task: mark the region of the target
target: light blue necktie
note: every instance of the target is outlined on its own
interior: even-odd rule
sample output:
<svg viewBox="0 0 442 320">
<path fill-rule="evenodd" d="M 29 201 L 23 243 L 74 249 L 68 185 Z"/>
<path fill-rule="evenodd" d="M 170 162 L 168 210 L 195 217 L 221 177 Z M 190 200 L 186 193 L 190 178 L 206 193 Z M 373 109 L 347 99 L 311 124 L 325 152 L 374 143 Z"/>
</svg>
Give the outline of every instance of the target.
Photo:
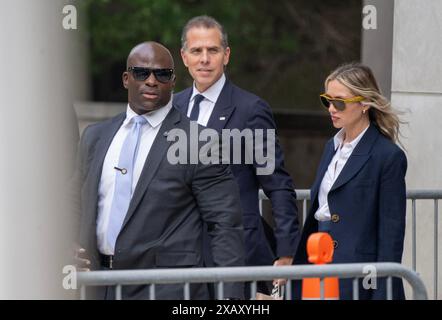
<svg viewBox="0 0 442 320">
<path fill-rule="evenodd" d="M 118 166 L 116 169 L 115 187 L 109 220 L 107 239 L 110 245 L 114 250 L 117 237 L 121 229 L 125 217 L 127 213 L 132 195 L 133 172 L 135 160 L 137 156 L 142 126 L 148 122 L 142 115 L 138 115 L 131 120 L 132 124 L 132 129 L 128 134 L 123 144 L 120 154 Z"/>
</svg>

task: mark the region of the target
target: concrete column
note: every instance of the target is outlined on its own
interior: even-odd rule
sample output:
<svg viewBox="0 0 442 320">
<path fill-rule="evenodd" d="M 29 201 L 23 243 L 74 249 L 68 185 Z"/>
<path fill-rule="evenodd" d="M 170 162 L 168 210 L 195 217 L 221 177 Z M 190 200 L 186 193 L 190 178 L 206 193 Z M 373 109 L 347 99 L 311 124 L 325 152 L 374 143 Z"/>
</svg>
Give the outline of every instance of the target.
<svg viewBox="0 0 442 320">
<path fill-rule="evenodd" d="M 362 28 L 362 34 L 361 61 L 370 67 L 374 73 L 383 94 L 388 98 L 390 98 L 391 90 L 391 75 L 392 55 L 393 33 L 393 24 L 394 4 L 394 0 L 363 0 L 363 7 L 372 6 L 376 9 L 376 29 L 366 29 Z"/>
<path fill-rule="evenodd" d="M 442 43 L 439 39 L 442 31 L 442 3 L 437 0 L 420 1 L 412 0 L 389 1 L 381 0 L 364 0 L 363 5 L 374 5 L 377 13 L 377 29 L 362 30 L 362 61 L 372 68 L 384 94 L 391 99 L 393 106 L 404 112 L 402 119 L 409 123 L 401 126 L 403 136 L 401 140 L 406 150 L 409 165 L 407 175 L 407 189 L 442 189 L 442 171 L 439 166 L 442 161 L 442 128 L 441 124 L 442 112 Z M 435 228 L 442 235 L 441 225 L 435 226 L 433 201 L 417 201 L 416 212 L 416 236 L 417 244 L 416 269 L 424 281 L 428 289 L 430 298 L 440 298 L 442 290 L 442 263 L 435 267 Z M 407 211 L 407 226 L 403 262 L 408 267 L 413 267 L 412 250 L 412 206 L 409 200 Z M 435 268 L 438 273 L 438 297 L 435 296 Z M 442 244 L 437 247 L 439 258 L 442 254 Z M 408 286 L 406 287 L 408 297 L 412 297 Z M 436 241 L 440 242 L 441 237 L 439 235 Z"/>
<path fill-rule="evenodd" d="M 86 99 L 88 94 L 86 38 L 81 33 L 83 29 L 80 2 L 44 0 L 37 1 L 15 0 L 0 1 L 0 63 L 2 74 L 0 78 L 1 115 L 0 138 L 1 153 L 0 160 L 1 179 L 0 190 L 0 250 L 1 254 L 0 275 L 0 299 L 48 299 L 73 297 L 73 292 L 62 289 L 63 266 L 69 262 L 70 248 L 74 232 L 67 194 L 69 178 L 73 167 L 73 159 L 78 130 L 73 108 L 73 100 Z M 74 4 L 78 10 L 78 30 L 66 30 L 62 27 L 63 7 L 67 4 Z"/>
<path fill-rule="evenodd" d="M 413 0 L 401 0 L 394 3 L 394 25 L 393 36 L 391 96 L 392 104 L 406 113 L 404 118 L 409 124 L 402 126 L 403 136 L 402 140 L 407 152 L 409 165 L 407 175 L 407 187 L 423 189 L 442 189 L 442 91 L 442 44 L 441 40 L 442 26 L 442 2 L 438 0 L 417 1 Z M 417 270 L 424 280 L 429 290 L 429 297 L 434 299 L 434 238 L 435 232 L 433 201 L 418 201 L 417 210 Z M 409 214 L 407 224 L 406 250 L 403 262 L 408 266 L 412 266 L 411 247 L 411 214 Z M 438 264 L 438 298 L 442 298 L 442 264 Z M 439 235 L 439 262 L 442 254 L 442 247 Z M 442 235 L 442 230 L 439 222 L 438 231 Z M 442 207 L 442 202 L 439 200 L 439 207 Z"/>
</svg>

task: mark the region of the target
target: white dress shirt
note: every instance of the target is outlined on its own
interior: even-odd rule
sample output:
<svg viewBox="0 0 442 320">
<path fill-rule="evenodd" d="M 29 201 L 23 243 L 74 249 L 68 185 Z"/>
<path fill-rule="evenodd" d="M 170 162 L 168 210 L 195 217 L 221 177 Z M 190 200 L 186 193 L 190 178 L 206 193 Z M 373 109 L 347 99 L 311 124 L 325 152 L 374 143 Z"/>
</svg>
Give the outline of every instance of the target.
<svg viewBox="0 0 442 320">
<path fill-rule="evenodd" d="M 338 177 L 350 156 L 358 143 L 368 128 L 368 125 L 355 139 L 350 142 L 344 143 L 345 130 L 341 129 L 334 137 L 334 148 L 337 150 L 329 165 L 327 170 L 322 180 L 319 191 L 318 199 L 319 205 L 317 210 L 314 215 L 318 221 L 327 221 L 331 220 L 331 215 L 328 204 L 328 194 L 334 183 Z"/>
<path fill-rule="evenodd" d="M 134 124 L 132 120 L 137 114 L 127 105 L 126 118 L 112 140 L 104 161 L 99 185 L 98 196 L 97 238 L 97 243 L 99 251 L 104 255 L 114 255 L 114 247 L 106 241 L 107 237 L 108 227 L 115 185 L 115 178 L 118 171 L 113 167 L 118 167 L 120 153 L 125 139 Z M 137 157 L 135 161 L 133 177 L 132 191 L 132 195 L 139 179 L 147 157 L 156 136 L 160 128 L 163 121 L 172 107 L 172 99 L 165 107 L 143 115 L 147 120 L 147 123 L 142 126 L 142 130 Z"/>
<path fill-rule="evenodd" d="M 197 123 L 203 126 L 207 126 L 209 120 L 215 105 L 225 83 L 226 79 L 223 73 L 222 76 L 210 87 L 202 93 L 199 92 L 194 83 L 193 87 L 193 91 L 190 99 L 187 111 L 187 117 L 190 117 L 191 112 L 193 107 L 194 101 L 196 95 L 200 94 L 204 96 L 204 100 L 200 101 L 200 107 L 198 119 Z"/>
</svg>

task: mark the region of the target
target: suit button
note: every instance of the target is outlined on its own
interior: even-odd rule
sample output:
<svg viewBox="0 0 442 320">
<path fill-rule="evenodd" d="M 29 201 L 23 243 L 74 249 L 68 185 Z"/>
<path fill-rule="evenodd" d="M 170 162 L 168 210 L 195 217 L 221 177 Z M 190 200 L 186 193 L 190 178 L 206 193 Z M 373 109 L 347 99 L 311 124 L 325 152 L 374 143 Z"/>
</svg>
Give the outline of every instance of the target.
<svg viewBox="0 0 442 320">
<path fill-rule="evenodd" d="M 338 246 L 338 241 L 334 240 L 332 241 L 333 245 L 333 248 L 335 248 L 335 250 Z"/>
<path fill-rule="evenodd" d="M 335 223 L 339 222 L 340 218 L 341 217 L 337 214 L 332 214 L 331 219 L 332 222 Z"/>
</svg>

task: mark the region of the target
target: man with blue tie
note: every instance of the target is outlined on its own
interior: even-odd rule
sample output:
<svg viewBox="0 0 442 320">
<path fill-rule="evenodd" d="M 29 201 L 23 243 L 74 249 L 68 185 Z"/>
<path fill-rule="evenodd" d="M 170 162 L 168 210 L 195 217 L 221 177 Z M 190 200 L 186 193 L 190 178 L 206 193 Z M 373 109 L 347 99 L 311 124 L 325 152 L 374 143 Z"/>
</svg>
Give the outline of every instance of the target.
<svg viewBox="0 0 442 320">
<path fill-rule="evenodd" d="M 174 64 L 169 51 L 163 46 L 154 42 L 144 42 L 133 48 L 127 59 L 127 68 L 122 75 L 123 85 L 128 91 L 128 104 L 126 112 L 104 122 L 92 125 L 85 129 L 80 144 L 79 169 L 77 177 L 81 186 L 80 251 L 88 257 L 82 261 L 90 268 L 99 270 L 198 267 L 203 267 L 202 246 L 202 224 L 211 224 L 210 245 L 216 266 L 239 266 L 244 264 L 243 227 L 238 189 L 228 166 L 220 164 L 172 164 L 167 158 L 167 151 L 171 143 L 167 138 L 168 132 L 175 128 L 189 132 L 190 121 L 172 106 L 172 92 L 175 83 Z M 156 285 L 155 299 L 183 299 L 183 285 Z M 148 286 L 124 286 L 121 291 L 124 299 L 149 299 L 149 290 Z M 190 288 L 191 299 L 208 299 L 207 284 L 192 284 Z M 232 283 L 225 286 L 225 297 L 242 298 L 243 289 L 242 284 Z M 106 288 L 99 298 L 114 299 L 113 288 Z"/>
<path fill-rule="evenodd" d="M 181 54 L 183 61 L 194 81 L 194 85 L 174 95 L 174 103 L 181 112 L 199 124 L 216 130 L 220 133 L 225 129 L 251 130 L 268 132 L 276 129 L 270 107 L 266 102 L 257 96 L 236 86 L 225 76 L 224 71 L 229 61 L 230 53 L 226 32 L 220 23 L 210 16 L 198 16 L 188 21 L 183 29 L 181 41 L 182 45 Z M 244 162 L 230 166 L 240 189 L 245 234 L 246 265 L 291 265 L 298 236 L 298 219 L 294 188 L 291 177 L 284 168 L 283 152 L 276 138 L 275 143 L 275 170 L 270 174 L 258 175 L 259 165 Z M 271 201 L 275 226 L 273 230 L 267 229 L 267 224 L 260 216 L 258 192 L 261 187 Z M 210 252 L 207 252 L 206 264 L 211 264 Z M 246 155 L 247 146 L 243 144 L 241 152 Z M 268 291 L 265 286 L 258 289 L 263 292 Z"/>
</svg>

